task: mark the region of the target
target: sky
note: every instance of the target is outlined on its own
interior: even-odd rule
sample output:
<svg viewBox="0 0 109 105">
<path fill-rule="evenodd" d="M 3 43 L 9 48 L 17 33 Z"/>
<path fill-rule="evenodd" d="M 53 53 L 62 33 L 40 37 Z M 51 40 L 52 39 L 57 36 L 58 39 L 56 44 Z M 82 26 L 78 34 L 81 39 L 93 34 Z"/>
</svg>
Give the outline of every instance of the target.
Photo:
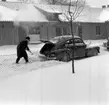
<svg viewBox="0 0 109 105">
<path fill-rule="evenodd" d="M 97 7 L 102 7 L 100 6 L 105 5 L 109 4 L 109 0 L 86 0 L 86 1 L 90 6 Z M 16 0 L 6 0 L 9 1 L 18 1 Z M 33 0 L 37 2 L 41 0 Z M 0 1 L 1 1 L 2 0 L 0 0 Z"/>
</svg>

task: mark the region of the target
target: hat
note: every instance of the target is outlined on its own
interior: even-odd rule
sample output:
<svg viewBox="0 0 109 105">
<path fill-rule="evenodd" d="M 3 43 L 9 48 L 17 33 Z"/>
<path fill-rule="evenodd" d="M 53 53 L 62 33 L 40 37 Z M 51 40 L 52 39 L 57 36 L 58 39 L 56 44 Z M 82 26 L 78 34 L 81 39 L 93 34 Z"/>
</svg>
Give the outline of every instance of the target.
<svg viewBox="0 0 109 105">
<path fill-rule="evenodd" d="M 30 41 L 30 37 L 28 36 L 25 38 Z"/>
</svg>

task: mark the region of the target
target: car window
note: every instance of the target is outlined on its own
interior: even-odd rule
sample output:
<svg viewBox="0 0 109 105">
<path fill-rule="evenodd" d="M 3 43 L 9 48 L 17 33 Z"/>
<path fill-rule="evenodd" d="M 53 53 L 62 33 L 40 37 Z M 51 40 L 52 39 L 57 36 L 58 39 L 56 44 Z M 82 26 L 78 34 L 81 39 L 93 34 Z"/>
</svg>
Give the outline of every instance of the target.
<svg viewBox="0 0 109 105">
<path fill-rule="evenodd" d="M 75 45 L 84 45 L 84 44 L 83 40 L 79 38 L 75 38 L 74 41 Z M 73 39 L 66 41 L 66 44 L 73 44 Z"/>
<path fill-rule="evenodd" d="M 74 43 L 75 41 L 75 45 L 84 45 L 84 44 L 83 40 L 79 38 L 75 38 Z"/>
<path fill-rule="evenodd" d="M 81 39 L 77 38 L 74 39 L 75 44 L 78 43 L 83 43 L 83 41 Z"/>
</svg>

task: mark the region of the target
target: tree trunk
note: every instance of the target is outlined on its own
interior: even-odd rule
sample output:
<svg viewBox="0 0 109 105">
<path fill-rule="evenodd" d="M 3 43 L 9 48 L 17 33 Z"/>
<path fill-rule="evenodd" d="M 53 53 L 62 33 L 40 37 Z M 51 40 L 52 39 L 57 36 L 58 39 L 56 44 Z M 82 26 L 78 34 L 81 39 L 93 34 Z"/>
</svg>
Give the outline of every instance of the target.
<svg viewBox="0 0 109 105">
<path fill-rule="evenodd" d="M 74 68 L 74 52 L 75 46 L 74 41 L 73 39 L 73 43 L 72 54 L 72 73 L 75 73 Z M 70 25 L 72 38 L 74 39 L 73 28 L 72 19 L 71 17 Z"/>
</svg>

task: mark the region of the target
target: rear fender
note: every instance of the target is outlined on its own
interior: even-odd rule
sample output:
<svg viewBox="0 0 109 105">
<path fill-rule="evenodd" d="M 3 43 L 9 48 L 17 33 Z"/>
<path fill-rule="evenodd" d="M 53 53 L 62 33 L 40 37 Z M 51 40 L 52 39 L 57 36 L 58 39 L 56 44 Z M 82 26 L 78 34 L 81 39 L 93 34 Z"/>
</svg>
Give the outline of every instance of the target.
<svg viewBox="0 0 109 105">
<path fill-rule="evenodd" d="M 90 47 L 85 49 L 87 50 L 91 50 L 95 49 L 99 52 L 97 53 L 100 53 L 100 47 L 96 46 L 98 47 Z"/>
<path fill-rule="evenodd" d="M 99 52 L 97 53 L 100 53 L 100 48 L 98 47 L 90 47 L 92 48 L 87 48 L 86 51 L 86 55 L 89 56 L 93 56 L 93 55 L 95 51 L 95 50 Z"/>
</svg>

